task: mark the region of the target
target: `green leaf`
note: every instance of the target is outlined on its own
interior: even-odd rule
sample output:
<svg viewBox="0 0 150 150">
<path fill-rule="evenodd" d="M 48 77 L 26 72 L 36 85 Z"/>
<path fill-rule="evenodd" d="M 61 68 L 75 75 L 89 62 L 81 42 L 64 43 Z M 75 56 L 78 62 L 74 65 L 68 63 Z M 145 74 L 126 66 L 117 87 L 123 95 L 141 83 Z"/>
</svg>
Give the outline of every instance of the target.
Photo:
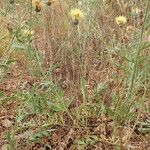
<svg viewBox="0 0 150 150">
<path fill-rule="evenodd" d="M 75 140 L 75 144 L 80 145 L 86 145 L 85 141 L 81 139 L 77 139 L 79 140 Z"/>
<path fill-rule="evenodd" d="M 25 44 L 19 43 L 13 43 L 12 45 L 12 49 L 13 48 L 17 50 L 27 50 L 27 46 L 23 45 Z"/>
<path fill-rule="evenodd" d="M 16 60 L 9 60 L 5 63 L 8 65 L 14 62 L 16 62 Z"/>
<path fill-rule="evenodd" d="M 19 115 L 18 115 L 16 119 L 18 123 L 22 121 L 27 115 L 28 114 L 21 114 Z"/>
<path fill-rule="evenodd" d="M 3 91 L 0 91 L 0 98 L 3 97 L 5 97 L 5 95 Z"/>
<path fill-rule="evenodd" d="M 141 50 L 146 49 L 148 49 L 150 46 L 150 42 L 148 40 L 147 42 L 143 42 L 142 47 L 141 45 Z"/>
<path fill-rule="evenodd" d="M 42 131 L 41 134 L 46 137 L 48 137 L 50 135 L 48 131 Z"/>
<path fill-rule="evenodd" d="M 56 112 L 65 111 L 65 107 L 63 103 L 55 103 L 57 104 L 50 102 L 48 102 L 48 107 L 54 111 Z"/>
</svg>

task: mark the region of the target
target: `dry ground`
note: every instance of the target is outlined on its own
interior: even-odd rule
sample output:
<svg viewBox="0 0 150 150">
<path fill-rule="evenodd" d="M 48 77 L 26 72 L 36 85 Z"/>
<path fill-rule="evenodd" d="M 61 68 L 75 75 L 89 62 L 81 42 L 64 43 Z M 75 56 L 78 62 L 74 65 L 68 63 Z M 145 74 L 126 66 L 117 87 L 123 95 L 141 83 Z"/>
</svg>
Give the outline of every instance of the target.
<svg viewBox="0 0 150 150">
<path fill-rule="evenodd" d="M 37 13 L 31 9 L 30 1 L 16 0 L 13 5 L 8 1 L 2 0 L 0 3 L 1 8 L 0 25 L 0 75 L 1 79 L 0 86 L 0 149 L 5 150 L 99 150 L 150 150 L 150 59 L 149 60 L 150 52 L 150 30 L 149 26 L 150 16 L 150 6 L 147 0 L 139 0 L 134 2 L 129 0 L 88 0 L 90 1 L 81 0 L 81 4 L 74 1 L 65 1 L 57 0 L 53 5 L 42 8 L 41 12 Z M 78 25 L 73 24 L 70 16 L 68 15 L 71 9 L 78 7 L 85 13 L 84 19 L 80 21 Z M 121 15 L 127 17 L 127 23 L 122 26 L 118 26 L 115 21 L 115 18 Z M 21 31 L 27 28 L 34 31 L 34 35 L 24 38 Z M 132 8 L 139 8 L 138 14 L 132 14 Z"/>
</svg>

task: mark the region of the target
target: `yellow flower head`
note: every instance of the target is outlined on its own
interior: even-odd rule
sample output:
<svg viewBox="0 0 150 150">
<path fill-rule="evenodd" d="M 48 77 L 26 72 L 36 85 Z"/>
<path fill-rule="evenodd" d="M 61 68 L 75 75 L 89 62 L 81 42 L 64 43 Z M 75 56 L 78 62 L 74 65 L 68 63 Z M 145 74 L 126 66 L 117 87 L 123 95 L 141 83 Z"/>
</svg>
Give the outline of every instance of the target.
<svg viewBox="0 0 150 150">
<path fill-rule="evenodd" d="M 34 32 L 33 30 L 24 29 L 23 31 L 22 29 L 22 33 L 23 37 L 29 37 L 33 36 Z"/>
<path fill-rule="evenodd" d="M 70 13 L 70 17 L 71 16 L 73 20 L 77 20 L 78 21 L 84 18 L 84 15 L 82 11 L 78 9 L 72 9 Z"/>
<path fill-rule="evenodd" d="M 56 0 L 55 0 L 47 0 L 46 3 L 49 7 L 52 3 L 56 2 Z"/>
<path fill-rule="evenodd" d="M 116 23 L 119 25 L 123 25 L 127 23 L 127 18 L 123 16 L 118 16 L 120 17 L 116 17 Z"/>
<path fill-rule="evenodd" d="M 36 12 L 40 12 L 42 8 L 44 5 L 44 3 L 40 0 L 32 0 L 32 6 Z"/>
</svg>

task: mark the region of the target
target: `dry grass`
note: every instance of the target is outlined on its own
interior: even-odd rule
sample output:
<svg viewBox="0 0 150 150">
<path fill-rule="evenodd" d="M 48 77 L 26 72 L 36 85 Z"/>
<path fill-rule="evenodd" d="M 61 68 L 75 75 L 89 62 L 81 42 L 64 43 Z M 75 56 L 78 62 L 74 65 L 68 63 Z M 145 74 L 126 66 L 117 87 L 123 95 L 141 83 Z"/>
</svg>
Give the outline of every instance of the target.
<svg viewBox="0 0 150 150">
<path fill-rule="evenodd" d="M 1 118 L 7 118 L 7 121 L 14 122 L 10 127 L 6 127 L 4 121 L 1 123 L 2 127 L 1 135 L 7 135 L 0 146 L 6 146 L 6 140 L 8 149 L 23 149 L 22 144 L 22 138 L 25 144 L 24 149 L 32 149 L 43 146 L 48 149 L 72 150 L 93 149 L 101 150 L 106 149 L 131 149 L 147 150 L 149 146 L 150 120 L 149 110 L 150 88 L 150 50 L 150 30 L 149 26 L 150 16 L 150 6 L 148 0 L 139 0 L 134 2 L 129 0 L 84 0 L 78 1 L 58 0 L 50 6 L 41 7 L 41 12 L 35 12 L 29 0 L 23 1 L 19 0 L 12 4 L 3 0 L 0 2 L 1 8 L 1 23 L 0 27 L 4 29 L 0 31 L 0 38 L 1 76 L 2 83 L 0 87 L 1 91 L 1 102 L 3 111 L 10 113 L 8 109 L 12 103 L 18 109 L 12 112 L 14 120 L 0 113 Z M 76 20 L 80 23 L 75 25 L 70 15 L 70 10 L 78 7 L 84 14 L 84 19 Z M 117 16 L 125 16 L 128 22 L 119 26 L 115 21 Z M 26 36 L 22 34 L 24 29 L 35 32 L 34 34 Z"/>
</svg>

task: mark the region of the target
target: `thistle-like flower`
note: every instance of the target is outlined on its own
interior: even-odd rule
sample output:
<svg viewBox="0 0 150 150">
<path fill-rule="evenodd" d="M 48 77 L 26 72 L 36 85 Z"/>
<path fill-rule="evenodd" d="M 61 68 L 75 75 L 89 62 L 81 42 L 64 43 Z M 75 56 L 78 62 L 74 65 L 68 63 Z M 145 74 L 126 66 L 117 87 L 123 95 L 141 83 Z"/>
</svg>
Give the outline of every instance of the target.
<svg viewBox="0 0 150 150">
<path fill-rule="evenodd" d="M 119 25 L 123 25 L 127 23 L 127 18 L 124 16 L 118 16 L 120 17 L 116 17 L 116 23 Z"/>
<path fill-rule="evenodd" d="M 74 24 L 77 25 L 78 24 L 80 20 L 84 18 L 84 15 L 82 11 L 78 9 L 72 9 L 70 13 L 70 15 L 72 19 Z"/>
<path fill-rule="evenodd" d="M 32 6 L 36 12 L 40 12 L 42 8 L 44 5 L 44 3 L 40 0 L 32 0 Z"/>
</svg>

